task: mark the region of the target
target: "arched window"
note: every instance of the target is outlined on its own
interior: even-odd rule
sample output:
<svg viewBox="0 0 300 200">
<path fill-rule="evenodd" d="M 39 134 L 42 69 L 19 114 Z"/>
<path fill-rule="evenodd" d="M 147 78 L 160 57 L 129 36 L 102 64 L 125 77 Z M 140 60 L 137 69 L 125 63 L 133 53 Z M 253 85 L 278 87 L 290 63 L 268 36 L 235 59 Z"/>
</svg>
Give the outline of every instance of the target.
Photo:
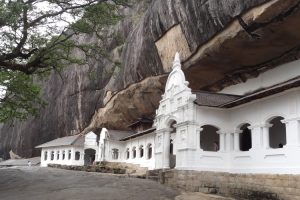
<svg viewBox="0 0 300 200">
<path fill-rule="evenodd" d="M 112 158 L 113 160 L 117 160 L 119 156 L 119 150 L 115 148 L 113 149 L 112 150 Z"/>
<path fill-rule="evenodd" d="M 171 132 L 169 133 L 173 134 L 171 133 L 176 133 L 176 123 L 177 125 L 176 121 L 174 121 L 170 124 Z"/>
<path fill-rule="evenodd" d="M 270 147 L 275 149 L 278 148 L 282 148 L 285 144 L 286 146 L 286 126 L 283 122 L 282 124 L 283 117 L 277 116 L 279 117 L 272 118 L 269 122 L 271 126 L 269 129 L 269 143 Z"/>
<path fill-rule="evenodd" d="M 139 152 L 140 158 L 143 158 L 144 156 L 144 148 L 142 144 L 139 148 Z"/>
<path fill-rule="evenodd" d="M 247 124 L 243 124 L 240 128 L 241 132 L 239 135 L 240 149 L 240 151 L 249 151 L 252 147 L 252 141 L 251 130 L 249 128 L 250 124 L 246 123 Z"/>
<path fill-rule="evenodd" d="M 71 150 L 68 150 L 68 160 L 72 159 L 71 158 Z"/>
<path fill-rule="evenodd" d="M 46 161 L 48 158 L 48 152 L 46 150 L 44 153 L 44 160 Z"/>
<path fill-rule="evenodd" d="M 147 159 L 151 159 L 152 157 L 152 144 L 148 144 L 147 148 L 148 150 Z"/>
<path fill-rule="evenodd" d="M 57 151 L 57 158 L 55 159 L 59 160 L 60 156 L 60 151 Z"/>
<path fill-rule="evenodd" d="M 62 155 L 62 160 L 65 160 L 65 150 L 63 150 Z"/>
<path fill-rule="evenodd" d="M 126 150 L 126 159 L 129 159 L 130 157 L 130 152 L 128 147 Z"/>
<path fill-rule="evenodd" d="M 200 148 L 204 150 L 205 151 L 218 151 L 219 149 L 219 134 L 217 133 L 218 129 L 218 128 L 215 127 L 210 125 L 205 125 L 201 127 L 203 129 L 200 134 Z"/>
<path fill-rule="evenodd" d="M 80 153 L 81 152 L 77 151 L 75 153 L 75 160 L 80 160 Z"/>
<path fill-rule="evenodd" d="M 133 159 L 136 158 L 136 147 L 133 147 L 132 151 L 133 153 Z"/>
<path fill-rule="evenodd" d="M 51 160 L 54 160 L 54 151 L 51 151 Z"/>
</svg>

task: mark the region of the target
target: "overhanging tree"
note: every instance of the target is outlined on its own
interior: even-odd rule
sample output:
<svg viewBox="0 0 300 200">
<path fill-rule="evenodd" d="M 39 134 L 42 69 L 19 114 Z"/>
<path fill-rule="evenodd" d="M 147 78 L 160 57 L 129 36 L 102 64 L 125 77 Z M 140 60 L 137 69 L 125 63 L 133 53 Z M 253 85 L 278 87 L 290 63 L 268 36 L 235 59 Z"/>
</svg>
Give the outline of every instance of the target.
<svg viewBox="0 0 300 200">
<path fill-rule="evenodd" d="M 94 33 L 101 39 L 106 38 L 103 34 L 105 28 L 118 22 L 122 17 L 119 13 L 120 6 L 128 6 L 128 0 L 26 0 L 28 1 L 20 0 L 1 0 L 0 5 L 0 90 L 5 88 L 5 93 L 0 94 L 0 123 L 14 118 L 25 119 L 30 115 L 37 115 L 39 107 L 45 104 L 40 97 L 40 90 L 38 86 L 34 84 L 32 76 L 47 72 L 53 69 L 59 69 L 69 64 L 75 63 L 80 64 L 84 64 L 86 60 L 73 57 L 72 52 L 73 48 L 78 48 L 84 52 L 87 58 L 105 52 L 101 48 L 88 44 L 79 44 L 73 39 L 76 35 Z"/>
</svg>

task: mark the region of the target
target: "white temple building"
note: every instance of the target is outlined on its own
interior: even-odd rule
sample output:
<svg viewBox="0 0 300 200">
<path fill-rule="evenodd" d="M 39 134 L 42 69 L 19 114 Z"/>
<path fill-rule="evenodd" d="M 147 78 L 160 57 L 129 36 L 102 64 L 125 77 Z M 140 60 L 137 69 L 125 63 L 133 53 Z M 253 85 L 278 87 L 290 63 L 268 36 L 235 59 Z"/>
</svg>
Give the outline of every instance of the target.
<svg viewBox="0 0 300 200">
<path fill-rule="evenodd" d="M 299 124 L 300 118 L 300 60 L 279 66 L 264 72 L 255 78 L 250 79 L 245 82 L 224 88 L 220 93 L 214 93 L 203 91 L 192 91 L 189 87 L 182 70 L 179 55 L 176 54 L 172 71 L 169 75 L 165 88 L 165 92 L 157 110 L 153 125 L 142 119 L 131 125 L 132 131 L 120 131 L 103 129 L 98 137 L 95 133 L 90 133 L 83 137 L 77 136 L 65 137 L 70 139 L 59 139 L 39 146 L 42 150 L 42 166 L 52 163 L 72 165 L 81 165 L 89 163 L 88 159 L 92 156 L 85 156 L 85 152 L 89 155 L 92 155 L 85 150 L 94 148 L 95 161 L 123 162 L 136 164 L 151 169 L 164 169 L 173 168 L 183 170 L 216 171 L 236 173 L 277 173 L 300 174 L 300 136 Z"/>
</svg>

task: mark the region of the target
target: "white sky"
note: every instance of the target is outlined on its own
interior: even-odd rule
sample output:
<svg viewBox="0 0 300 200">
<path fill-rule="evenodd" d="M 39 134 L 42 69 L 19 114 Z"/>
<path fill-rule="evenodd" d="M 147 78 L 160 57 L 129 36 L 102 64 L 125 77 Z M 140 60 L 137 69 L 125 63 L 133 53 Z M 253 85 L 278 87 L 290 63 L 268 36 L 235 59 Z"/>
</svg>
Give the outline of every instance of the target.
<svg viewBox="0 0 300 200">
<path fill-rule="evenodd" d="M 35 32 L 34 31 L 41 35 L 42 37 L 49 38 L 62 32 L 65 27 L 69 25 L 69 23 L 71 23 L 78 19 L 79 18 L 76 18 L 70 14 L 66 13 L 65 12 L 62 16 L 61 14 L 61 20 L 54 19 L 50 19 L 46 21 L 50 23 L 46 26 L 44 25 L 40 25 L 29 31 Z M 34 9 L 29 15 L 35 16 L 34 19 L 37 16 L 41 15 L 41 12 L 54 11 L 59 11 L 60 9 L 59 7 L 49 4 L 49 2 L 42 2 L 36 1 L 38 2 L 34 5 Z M 0 85 L 0 99 L 4 97 L 6 91 L 6 87 Z M 73 3 L 75 4 L 82 3 L 80 4 L 87 2 L 86 0 L 74 0 Z M 6 31 L 9 30 L 8 27 L 3 27 L 0 31 L 0 36 L 2 31 Z M 56 30 L 55 32 L 52 30 Z M 30 21 L 30 16 L 29 19 Z M 1 46 L 1 41 L 0 44 Z"/>
</svg>

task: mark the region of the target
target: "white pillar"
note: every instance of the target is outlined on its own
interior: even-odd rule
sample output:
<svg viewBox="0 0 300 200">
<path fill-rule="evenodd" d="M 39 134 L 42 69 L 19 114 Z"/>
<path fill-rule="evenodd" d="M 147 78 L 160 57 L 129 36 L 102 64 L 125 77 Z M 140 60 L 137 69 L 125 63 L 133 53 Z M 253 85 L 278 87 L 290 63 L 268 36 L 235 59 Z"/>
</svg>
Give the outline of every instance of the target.
<svg viewBox="0 0 300 200">
<path fill-rule="evenodd" d="M 51 159 L 51 151 L 49 151 L 51 150 L 47 151 L 47 161 L 50 161 Z"/>
<path fill-rule="evenodd" d="M 289 120 L 282 120 L 282 122 L 286 124 L 286 138 L 287 146 L 298 146 L 299 144 L 299 123 L 298 119 L 293 119 Z"/>
<path fill-rule="evenodd" d="M 237 130 L 236 132 L 235 130 L 234 137 L 234 151 L 240 151 L 239 136 L 239 135 L 241 132 L 241 130 Z"/>
<path fill-rule="evenodd" d="M 250 126 L 249 128 L 251 131 L 251 138 L 252 148 L 250 149 L 254 150 L 261 149 L 263 146 L 263 137 L 261 129 L 261 126 L 259 125 L 253 125 L 255 126 Z"/>
<path fill-rule="evenodd" d="M 42 148 L 41 153 L 41 162 L 45 160 L 44 157 L 45 159 L 44 155 L 45 157 L 45 152 Z"/>
<path fill-rule="evenodd" d="M 260 127 L 262 128 L 263 142 L 263 147 L 264 149 L 268 149 L 270 148 L 269 133 L 269 128 L 273 126 L 274 125 L 270 124 L 266 123 L 267 124 L 264 124 Z"/>
<path fill-rule="evenodd" d="M 222 131 L 217 131 L 217 133 L 218 133 L 220 138 L 219 151 L 223 152 L 225 149 L 225 133 L 220 132 Z"/>
<path fill-rule="evenodd" d="M 199 149 L 201 149 L 201 139 L 200 135 L 201 137 L 201 132 L 203 129 L 204 128 L 199 128 L 197 129 L 196 130 L 196 146 L 197 144 L 196 148 Z"/>
<path fill-rule="evenodd" d="M 169 160 L 170 152 L 170 131 L 166 131 L 165 133 L 164 131 L 163 138 L 163 168 L 169 168 L 170 164 L 169 162 L 170 158 Z"/>
<path fill-rule="evenodd" d="M 232 133 L 226 133 L 225 136 L 225 143 L 226 143 L 225 147 L 225 151 L 229 152 L 233 149 L 231 149 L 232 140 L 231 142 L 231 137 Z"/>
<path fill-rule="evenodd" d="M 60 150 L 59 151 L 60 156 L 59 159 L 61 161 L 63 156 L 62 153 L 64 151 Z"/>
</svg>

